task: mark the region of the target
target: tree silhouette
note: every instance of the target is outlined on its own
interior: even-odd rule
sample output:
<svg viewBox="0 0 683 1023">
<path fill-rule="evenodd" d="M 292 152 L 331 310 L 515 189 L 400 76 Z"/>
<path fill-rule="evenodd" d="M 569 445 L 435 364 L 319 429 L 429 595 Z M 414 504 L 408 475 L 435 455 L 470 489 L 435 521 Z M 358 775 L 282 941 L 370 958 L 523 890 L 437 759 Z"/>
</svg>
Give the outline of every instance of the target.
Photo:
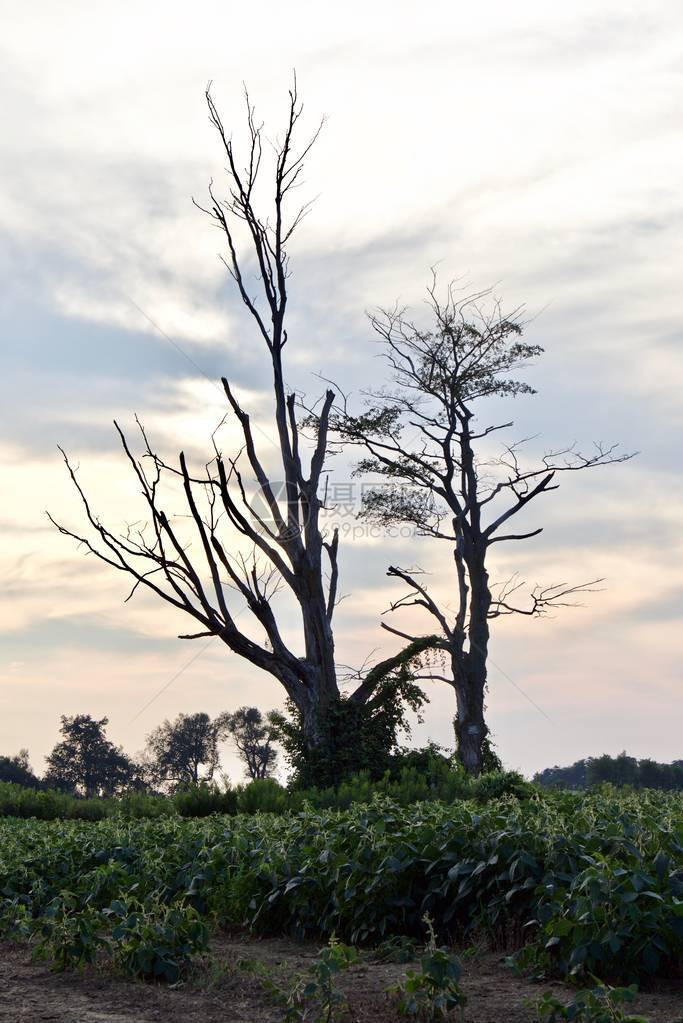
<svg viewBox="0 0 683 1023">
<path fill-rule="evenodd" d="M 524 583 L 515 576 L 496 586 L 489 579 L 490 553 L 495 543 L 524 541 L 540 534 L 542 527 L 516 529 L 514 523 L 534 500 L 558 488 L 558 475 L 626 460 L 614 447 L 597 446 L 584 456 L 574 445 L 546 453 L 536 464 L 523 464 L 523 441 L 508 442 L 497 455 L 492 449 L 493 436 L 513 425 L 511 421 L 488 422 L 492 399 L 510 399 L 535 392 L 513 374 L 541 354 L 542 348 L 521 341 L 522 327 L 515 315 L 505 316 L 496 302 L 491 312 L 481 310 L 486 293 L 462 298 L 452 285 L 440 301 L 434 278 L 428 292 L 433 321 L 429 325 L 415 324 L 403 309 L 381 312 L 370 318 L 393 376 L 395 389 L 368 393 L 367 411 L 352 416 L 345 405 L 333 414 L 338 438 L 363 446 L 368 451 L 357 472 L 379 474 L 387 483 L 364 492 L 363 515 L 384 525 L 411 523 L 418 535 L 448 544 L 452 554 L 451 603 L 440 603 L 429 589 L 420 568 L 389 567 L 387 574 L 407 585 L 407 593 L 391 604 L 390 611 L 416 606 L 429 616 L 438 633 L 432 648 L 444 655 L 444 673 L 433 670 L 418 677 L 443 680 L 454 688 L 457 703 L 456 736 L 459 756 L 468 771 L 477 775 L 482 767 L 488 730 L 483 716 L 491 620 L 508 615 L 540 616 L 555 608 L 571 605 L 576 595 L 591 591 L 593 583 L 534 587 L 523 596 Z M 385 622 L 382 627 L 405 640 L 416 642 L 419 637 Z"/>
<path fill-rule="evenodd" d="M 28 750 L 22 749 L 17 755 L 10 757 L 0 755 L 0 781 L 13 783 L 28 787 L 36 788 L 40 786 L 40 781 L 31 768 Z"/>
<path fill-rule="evenodd" d="M 223 716 L 212 721 L 207 713 L 200 712 L 192 714 L 180 714 L 173 722 L 166 720 L 147 737 L 146 749 L 149 774 L 154 782 L 168 785 L 175 789 L 197 784 L 201 781 L 211 781 L 219 764 L 218 744 L 227 732 Z"/>
<path fill-rule="evenodd" d="M 225 715 L 226 729 L 245 765 L 248 775 L 252 779 L 266 778 L 271 775 L 275 767 L 278 755 L 274 744 L 277 737 L 277 729 L 270 714 L 264 716 L 258 708 L 243 706 L 236 711 Z"/>
<path fill-rule="evenodd" d="M 63 739 L 57 743 L 47 758 L 47 770 L 44 781 L 46 785 L 67 790 L 86 797 L 115 795 L 127 786 L 133 777 L 134 767 L 121 748 L 108 741 L 104 732 L 109 718 L 97 720 L 86 714 L 70 717 L 62 715 L 60 729 Z"/>
</svg>

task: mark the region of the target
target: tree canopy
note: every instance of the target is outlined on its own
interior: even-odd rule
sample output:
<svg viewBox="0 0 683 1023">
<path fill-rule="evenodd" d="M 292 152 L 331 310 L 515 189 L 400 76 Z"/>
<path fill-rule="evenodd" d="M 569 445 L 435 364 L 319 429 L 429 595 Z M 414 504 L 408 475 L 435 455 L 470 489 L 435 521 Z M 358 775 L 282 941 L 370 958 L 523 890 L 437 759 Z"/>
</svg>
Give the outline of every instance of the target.
<svg viewBox="0 0 683 1023">
<path fill-rule="evenodd" d="M 85 713 L 71 717 L 62 715 L 60 729 L 63 739 L 55 745 L 47 760 L 46 785 L 72 792 L 86 797 L 115 795 L 130 784 L 134 775 L 134 765 L 125 753 L 106 738 L 105 729 L 108 722 L 107 716 L 98 720 Z"/>
<path fill-rule="evenodd" d="M 273 712 L 265 715 L 257 708 L 243 706 L 233 713 L 225 715 L 226 732 L 231 738 L 245 766 L 250 779 L 260 779 L 269 777 L 273 772 L 277 763 L 278 755 L 275 745 L 278 737 L 278 729 Z"/>
<path fill-rule="evenodd" d="M 175 789 L 199 784 L 200 781 L 212 781 L 219 764 L 219 743 L 227 732 L 225 717 L 220 716 L 213 720 L 204 711 L 191 714 L 180 713 L 174 721 L 166 720 L 148 735 L 146 747 L 148 768 L 151 781 Z"/>
<path fill-rule="evenodd" d="M 36 788 L 40 786 L 40 781 L 33 771 L 29 761 L 29 754 L 27 749 L 21 749 L 17 755 L 11 756 L 0 756 L 0 781 L 19 784 L 26 787 Z"/>
</svg>

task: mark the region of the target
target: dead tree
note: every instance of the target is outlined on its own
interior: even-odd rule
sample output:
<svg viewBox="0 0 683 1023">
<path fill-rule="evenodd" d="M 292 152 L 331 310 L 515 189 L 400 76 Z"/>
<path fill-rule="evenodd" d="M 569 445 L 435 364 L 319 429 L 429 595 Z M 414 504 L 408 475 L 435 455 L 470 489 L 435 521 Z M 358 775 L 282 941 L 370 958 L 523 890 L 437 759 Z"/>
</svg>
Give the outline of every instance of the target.
<svg viewBox="0 0 683 1023">
<path fill-rule="evenodd" d="M 168 464 L 153 448 L 140 423 L 141 449 L 137 455 L 120 425 L 114 424 L 146 507 L 146 521 L 117 532 L 102 522 L 66 453 L 62 454 L 83 506 L 88 530 L 82 533 L 55 522 L 60 532 L 78 541 L 91 554 L 133 580 L 130 596 L 141 586 L 193 619 L 198 627 L 181 638 L 219 637 L 232 651 L 276 678 L 301 714 L 307 742 L 314 747 L 322 741 L 327 710 L 339 698 L 332 626 L 338 579 L 338 534 L 326 536 L 320 524 L 320 483 L 326 455 L 330 413 L 335 395 L 329 389 L 317 406 L 310 444 L 301 433 L 295 395 L 287 390 L 282 355 L 288 340 L 286 321 L 289 269 L 288 244 L 310 205 L 296 205 L 290 215 L 289 203 L 301 179 L 304 162 L 321 129 L 299 146 L 296 141 L 302 110 L 295 83 L 289 94 L 288 116 L 281 140 L 273 146 L 272 206 L 263 213 L 256 204 L 269 149 L 247 94 L 248 145 L 243 167 L 207 88 L 206 97 L 210 118 L 225 153 L 229 193 L 222 199 L 211 182 L 206 212 L 221 232 L 226 248 L 224 261 L 267 356 L 272 385 L 277 458 L 268 470 L 272 450 L 259 441 L 258 432 L 227 378 L 222 380 L 229 416 L 238 424 L 242 439 L 240 451 L 223 452 L 215 438 L 210 461 L 200 469 L 190 466 L 182 451 L 176 464 Z M 299 611 L 301 649 L 297 652 L 282 636 L 272 599 L 280 588 L 289 591 Z M 246 605 L 255 630 L 236 617 Z M 172 514 L 168 505 L 181 500 L 181 510 Z M 258 297 L 250 289 L 255 266 Z"/>
<path fill-rule="evenodd" d="M 587 456 L 573 446 L 547 453 L 536 465 L 526 466 L 520 460 L 524 442 L 510 443 L 497 455 L 490 449 L 496 434 L 513 426 L 512 421 L 488 425 L 478 419 L 484 400 L 532 394 L 534 389 L 510 375 L 543 352 L 539 346 L 524 344 L 518 314 L 504 316 L 497 302 L 488 314 L 479 307 L 488 293 L 461 298 L 451 285 L 444 301 L 437 298 L 435 278 L 427 292 L 434 322 L 427 328 L 414 324 L 403 310 L 384 311 L 371 318 L 397 389 L 367 394 L 367 411 L 354 417 L 345 405 L 333 413 L 335 431 L 342 440 L 363 446 L 368 452 L 356 471 L 381 475 L 387 481 L 364 495 L 363 515 L 386 526 L 399 522 L 413 524 L 417 534 L 446 542 L 452 549 L 451 600 L 444 606 L 431 594 L 420 570 L 390 567 L 387 574 L 402 581 L 409 590 L 389 607 L 392 612 L 412 605 L 427 613 L 438 633 L 431 644 L 448 666 L 443 675 L 432 671 L 422 678 L 442 679 L 455 689 L 457 712 L 455 724 L 458 753 L 463 764 L 470 773 L 480 773 L 486 737 L 485 700 L 490 623 L 493 618 L 514 614 L 537 616 L 571 603 L 574 595 L 591 590 L 592 583 L 536 588 L 522 598 L 523 583 L 515 578 L 496 588 L 489 580 L 490 551 L 495 543 L 524 541 L 538 535 L 543 528 L 515 528 L 516 520 L 532 501 L 558 488 L 557 475 L 626 460 L 629 456 L 598 444 Z M 413 644 L 420 638 L 385 622 L 383 628 Z"/>
</svg>

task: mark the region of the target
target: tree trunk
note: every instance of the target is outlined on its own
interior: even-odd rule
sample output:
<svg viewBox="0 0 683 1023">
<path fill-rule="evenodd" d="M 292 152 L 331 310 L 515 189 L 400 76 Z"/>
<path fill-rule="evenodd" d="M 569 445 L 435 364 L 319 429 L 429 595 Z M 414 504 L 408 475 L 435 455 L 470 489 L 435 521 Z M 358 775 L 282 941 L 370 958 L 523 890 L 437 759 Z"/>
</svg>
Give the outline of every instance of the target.
<svg viewBox="0 0 683 1023">
<path fill-rule="evenodd" d="M 311 564 L 310 551 L 305 563 L 296 571 L 301 586 L 297 594 L 301 609 L 305 646 L 304 669 L 305 686 L 301 703 L 295 699 L 302 714 L 304 731 L 308 743 L 313 747 L 318 747 L 324 741 L 325 735 L 324 725 L 330 708 L 340 697 L 336 674 L 333 633 L 329 619 L 327 605 L 322 583 L 322 572 L 320 564 Z"/>
<path fill-rule="evenodd" d="M 468 566 L 471 592 L 470 605 L 470 618 L 467 634 L 469 650 L 454 651 L 452 658 L 453 675 L 456 689 L 457 713 L 455 727 L 459 758 L 469 774 L 476 776 L 480 774 L 483 766 L 483 745 L 488 732 L 484 717 L 484 700 L 487 677 L 487 664 L 489 633 L 488 616 L 492 599 L 483 557 L 474 555 L 468 559 Z"/>
<path fill-rule="evenodd" d="M 310 600 L 301 604 L 303 621 L 305 648 L 305 659 L 312 685 L 317 691 L 317 701 L 320 712 L 324 714 L 330 703 L 339 698 L 339 690 L 336 677 L 333 636 L 324 607 Z"/>
<path fill-rule="evenodd" d="M 481 772 L 483 764 L 483 743 L 488 731 L 484 718 L 484 683 L 479 679 L 471 675 L 467 668 L 463 672 L 462 665 L 458 668 L 454 665 L 454 671 L 457 711 L 454 724 L 456 736 L 458 756 L 468 774 L 478 776 Z"/>
<path fill-rule="evenodd" d="M 310 681 L 301 692 L 299 697 L 295 702 L 301 714 L 303 730 L 307 746 L 312 750 L 322 748 L 328 737 L 326 726 L 329 717 L 328 713 L 330 706 L 340 697 L 335 680 L 333 688 L 330 684 L 330 678 L 318 669 L 312 669 L 307 672 Z"/>
</svg>

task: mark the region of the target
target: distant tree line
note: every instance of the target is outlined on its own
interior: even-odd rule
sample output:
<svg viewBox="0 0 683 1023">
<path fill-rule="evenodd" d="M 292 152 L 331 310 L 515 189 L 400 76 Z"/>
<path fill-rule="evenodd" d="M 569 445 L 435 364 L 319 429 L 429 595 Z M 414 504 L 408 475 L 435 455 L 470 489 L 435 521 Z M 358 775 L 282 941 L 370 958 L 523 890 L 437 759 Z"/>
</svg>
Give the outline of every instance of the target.
<svg viewBox="0 0 683 1023">
<path fill-rule="evenodd" d="M 145 750 L 133 759 L 106 737 L 108 718 L 96 719 L 87 714 L 61 717 L 60 733 L 62 737 L 46 759 L 46 772 L 41 779 L 31 768 L 28 751 L 24 748 L 15 756 L 0 756 L 0 782 L 10 782 L 31 788 L 50 788 L 85 798 L 118 796 L 124 792 L 139 791 L 172 793 L 213 780 L 220 767 L 219 745 L 223 741 L 231 741 L 245 767 L 247 776 L 252 780 L 270 777 L 276 767 L 278 754 L 275 745 L 277 734 L 273 714 L 264 715 L 255 707 L 242 707 L 233 713 L 223 713 L 212 720 L 207 713 L 181 714 L 173 721 L 166 720 L 148 735 Z"/>
<path fill-rule="evenodd" d="M 623 752 L 615 757 L 605 754 L 599 757 L 581 759 L 566 767 L 553 766 L 534 775 L 534 781 L 545 787 L 557 787 L 575 789 L 583 789 L 602 783 L 609 783 L 619 786 L 629 785 L 635 788 L 648 788 L 666 790 L 683 790 L 683 760 L 677 760 L 670 763 L 660 763 L 648 758 L 638 759 Z"/>
<path fill-rule="evenodd" d="M 108 718 L 96 719 L 87 714 L 61 717 L 61 738 L 46 759 L 46 772 L 42 780 L 31 770 L 27 749 L 12 757 L 0 757 L 0 782 L 12 782 L 33 788 L 48 788 L 86 798 L 117 796 L 126 792 L 173 794 L 204 783 L 211 784 L 220 772 L 220 745 L 229 741 L 243 765 L 249 780 L 261 780 L 273 777 L 281 750 L 291 770 L 290 787 L 299 788 L 334 785 L 325 771 L 315 772 L 315 765 L 305 755 L 305 723 L 296 705 L 290 701 L 285 713 L 245 706 L 212 718 L 204 712 L 178 715 L 173 721 L 166 720 L 147 735 L 145 749 L 132 758 L 106 737 Z M 369 700 L 361 714 L 353 702 L 338 706 L 337 713 L 345 719 L 331 748 L 332 777 L 340 767 L 342 777 L 364 771 L 372 782 L 381 779 L 403 752 L 399 739 L 411 737 L 407 709 L 418 712 L 425 701 L 420 688 L 413 682 L 402 653 L 382 661 L 369 673 L 377 701 Z M 502 765 L 491 748 L 486 770 L 499 769 Z"/>
<path fill-rule="evenodd" d="M 46 771 L 42 779 L 31 768 L 28 750 L 23 749 L 13 756 L 0 756 L 0 780 L 33 789 L 49 789 L 82 798 L 109 798 L 132 792 L 175 795 L 213 783 L 220 774 L 220 743 L 230 741 L 244 766 L 247 778 L 252 781 L 272 778 L 281 748 L 293 769 L 288 789 L 305 791 L 316 784 L 300 755 L 303 731 L 296 713 L 262 712 L 256 707 L 245 707 L 213 717 L 203 712 L 179 715 L 172 721 L 166 720 L 147 736 L 145 750 L 132 758 L 106 737 L 107 717 L 98 720 L 86 714 L 61 717 L 61 737 L 46 760 Z M 535 774 L 532 781 L 546 788 L 585 789 L 602 783 L 665 790 L 683 790 L 683 759 L 663 764 L 648 758 L 638 759 L 623 752 L 617 757 L 606 755 L 581 759 L 567 767 L 553 766 Z M 391 734 L 386 739 L 392 754 L 385 758 L 366 741 L 359 730 L 361 753 L 374 752 L 374 764 L 364 754 L 356 771 L 371 785 L 405 767 L 429 772 L 434 761 L 449 763 L 440 747 L 430 745 L 426 751 L 408 750 L 397 743 L 399 726 L 408 731 L 404 719 L 384 724 Z M 503 766 L 493 750 L 488 771 L 500 772 Z M 351 751 L 346 749 L 345 756 L 351 759 Z M 419 759 L 427 754 L 425 765 Z"/>
</svg>

